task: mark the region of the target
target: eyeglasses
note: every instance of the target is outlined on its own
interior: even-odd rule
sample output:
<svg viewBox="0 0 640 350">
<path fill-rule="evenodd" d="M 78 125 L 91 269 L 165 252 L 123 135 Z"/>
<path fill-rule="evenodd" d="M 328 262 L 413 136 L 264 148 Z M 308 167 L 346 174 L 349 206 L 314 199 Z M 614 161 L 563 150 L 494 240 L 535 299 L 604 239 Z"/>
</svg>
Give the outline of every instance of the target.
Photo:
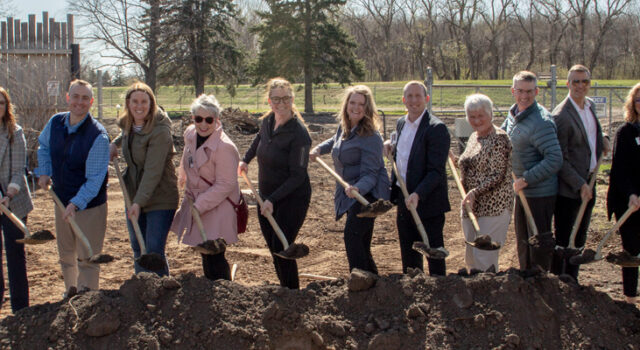
<svg viewBox="0 0 640 350">
<path fill-rule="evenodd" d="M 290 102 L 292 98 L 291 96 L 283 96 L 281 97 L 273 96 L 269 99 L 275 104 L 284 103 L 286 104 Z"/>
<path fill-rule="evenodd" d="M 194 119 L 195 122 L 198 123 L 202 123 L 204 119 L 205 122 L 206 121 L 207 124 L 212 124 L 214 121 L 214 117 L 209 117 L 195 116 Z"/>
<path fill-rule="evenodd" d="M 581 79 L 583 80 L 578 79 L 577 80 L 573 80 L 570 82 L 574 85 L 577 85 L 581 83 L 585 84 L 586 85 L 590 84 L 590 79 Z"/>
<path fill-rule="evenodd" d="M 635 103 L 640 103 L 640 98 L 637 98 L 635 99 L 634 100 Z"/>
</svg>

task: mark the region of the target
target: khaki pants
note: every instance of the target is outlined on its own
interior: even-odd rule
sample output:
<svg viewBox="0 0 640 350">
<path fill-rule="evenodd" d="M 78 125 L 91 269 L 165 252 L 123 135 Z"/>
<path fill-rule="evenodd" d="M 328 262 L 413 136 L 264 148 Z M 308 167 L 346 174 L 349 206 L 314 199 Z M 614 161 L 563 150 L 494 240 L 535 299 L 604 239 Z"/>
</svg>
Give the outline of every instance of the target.
<svg viewBox="0 0 640 350">
<path fill-rule="evenodd" d="M 62 212 L 56 205 L 55 213 L 58 253 L 65 285 L 65 290 L 72 286 L 77 287 L 79 291 L 85 288 L 96 290 L 99 288 L 99 276 L 100 268 L 98 264 L 88 262 L 88 252 L 81 240 L 76 237 L 69 223 L 62 219 Z M 106 229 L 107 207 L 107 202 L 102 205 L 79 211 L 75 213 L 75 220 L 87 238 L 90 244 L 94 254 L 100 254 L 102 250 Z"/>
<path fill-rule="evenodd" d="M 477 217 L 481 233 L 490 236 L 492 240 L 499 243 L 502 247 L 506 239 L 507 232 L 512 213 L 510 209 L 506 209 L 498 216 L 491 216 Z M 482 271 L 489 269 L 492 265 L 495 266 L 495 272 L 499 271 L 499 250 L 488 251 L 479 249 L 466 245 L 465 261 L 468 270 L 475 269 Z M 462 226 L 466 240 L 472 242 L 474 241 L 476 233 L 470 219 L 462 217 Z"/>
</svg>

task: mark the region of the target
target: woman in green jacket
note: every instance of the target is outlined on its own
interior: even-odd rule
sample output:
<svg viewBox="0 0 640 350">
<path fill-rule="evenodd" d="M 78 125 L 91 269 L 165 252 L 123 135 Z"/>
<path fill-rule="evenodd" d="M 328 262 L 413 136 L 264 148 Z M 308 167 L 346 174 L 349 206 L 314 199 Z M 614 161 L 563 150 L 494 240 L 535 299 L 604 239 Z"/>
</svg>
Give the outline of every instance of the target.
<svg viewBox="0 0 640 350">
<path fill-rule="evenodd" d="M 137 81 L 127 91 L 124 111 L 117 123 L 123 131 L 111 144 L 111 158 L 117 157 L 117 147 L 120 146 L 127 165 L 124 175 L 124 182 L 132 203 L 127 213 L 128 218 L 127 223 L 131 244 L 134 254 L 134 265 L 135 273 L 146 271 L 135 261 L 141 254 L 139 245 L 130 220 L 137 220 L 141 229 L 148 253 L 159 253 L 165 260 L 165 269 L 156 272 L 161 276 L 170 274 L 166 261 L 165 250 L 167 237 L 179 200 L 177 185 L 177 178 L 172 158 L 175 153 L 171 131 L 171 122 L 166 113 L 158 108 L 154 94 L 149 86 Z"/>
</svg>

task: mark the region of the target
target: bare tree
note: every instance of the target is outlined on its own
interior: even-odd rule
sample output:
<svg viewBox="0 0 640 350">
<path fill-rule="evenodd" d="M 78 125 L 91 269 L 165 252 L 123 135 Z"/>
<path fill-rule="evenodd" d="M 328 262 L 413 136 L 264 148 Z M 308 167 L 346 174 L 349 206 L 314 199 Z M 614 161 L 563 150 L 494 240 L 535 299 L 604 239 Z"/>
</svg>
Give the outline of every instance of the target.
<svg viewBox="0 0 640 350">
<path fill-rule="evenodd" d="M 491 66 L 489 77 L 491 79 L 498 79 L 499 70 L 504 61 L 504 56 L 500 50 L 503 46 L 501 42 L 503 40 L 505 31 L 508 27 L 508 20 L 513 10 L 514 2 L 511 0 L 498 0 L 489 2 L 487 11 L 479 12 L 487 28 L 488 36 L 487 34 L 488 47 L 490 55 L 489 62 Z"/>
</svg>

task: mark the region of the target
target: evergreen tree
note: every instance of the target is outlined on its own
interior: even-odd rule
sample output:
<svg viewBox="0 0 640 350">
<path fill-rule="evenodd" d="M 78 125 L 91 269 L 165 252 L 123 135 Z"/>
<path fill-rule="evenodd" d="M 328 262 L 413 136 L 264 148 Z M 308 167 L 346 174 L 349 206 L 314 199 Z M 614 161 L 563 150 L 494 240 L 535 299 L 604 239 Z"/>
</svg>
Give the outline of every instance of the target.
<svg viewBox="0 0 640 350">
<path fill-rule="evenodd" d="M 352 77 L 358 79 L 364 75 L 363 64 L 355 55 L 356 44 L 337 20 L 336 14 L 346 2 L 345 0 L 265 0 L 270 11 L 257 11 L 263 22 L 253 27 L 253 31 L 259 35 L 261 45 L 258 58 L 251 68 L 256 83 L 275 76 L 282 76 L 292 81 L 304 80 L 305 100 L 305 112 L 313 113 L 313 85 L 334 81 L 344 84 L 350 84 Z"/>
</svg>

